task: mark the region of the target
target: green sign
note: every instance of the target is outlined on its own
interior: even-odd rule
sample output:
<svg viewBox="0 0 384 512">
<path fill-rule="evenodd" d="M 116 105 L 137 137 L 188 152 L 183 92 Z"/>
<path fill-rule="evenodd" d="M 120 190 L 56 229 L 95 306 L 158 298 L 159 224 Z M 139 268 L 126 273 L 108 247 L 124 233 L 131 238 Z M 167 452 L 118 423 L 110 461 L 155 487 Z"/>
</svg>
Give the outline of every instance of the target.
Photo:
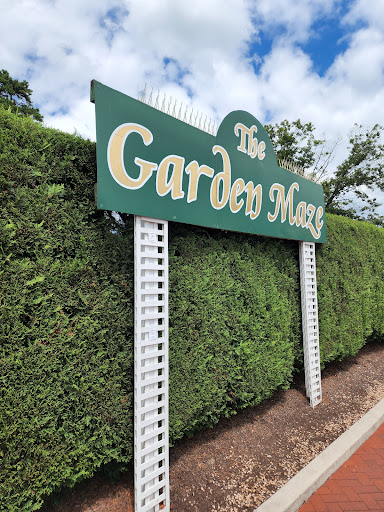
<svg viewBox="0 0 384 512">
<path fill-rule="evenodd" d="M 90 99 L 95 103 L 97 144 L 97 202 L 99 208 L 155 218 L 215 228 L 304 241 L 326 242 L 323 190 L 321 186 L 279 167 L 269 138 L 263 126 L 250 114 L 244 111 L 236 111 L 228 114 L 221 124 L 215 137 L 143 103 L 105 86 L 93 80 Z"/>
</svg>

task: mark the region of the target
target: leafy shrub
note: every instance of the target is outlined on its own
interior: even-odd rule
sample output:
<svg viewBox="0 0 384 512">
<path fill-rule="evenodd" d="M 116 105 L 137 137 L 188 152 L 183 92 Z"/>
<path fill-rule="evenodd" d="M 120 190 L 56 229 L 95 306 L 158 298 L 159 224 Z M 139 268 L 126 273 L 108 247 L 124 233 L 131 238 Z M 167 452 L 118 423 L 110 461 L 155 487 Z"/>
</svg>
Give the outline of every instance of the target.
<svg viewBox="0 0 384 512">
<path fill-rule="evenodd" d="M 327 214 L 327 230 L 328 242 L 317 251 L 317 269 L 319 312 L 319 328 L 322 363 L 343 358 L 354 354 L 371 338 L 383 339 L 384 332 L 384 230 L 366 222 L 356 221 L 343 217 Z"/>
<path fill-rule="evenodd" d="M 220 417 L 235 414 L 238 409 L 258 403 L 279 387 L 288 387 L 292 377 L 295 353 L 300 343 L 300 312 L 298 299 L 298 283 L 297 248 L 291 244 L 275 240 L 191 227 L 171 225 L 170 258 L 170 421 L 172 438 L 176 439 L 206 425 L 212 426 Z"/>
<path fill-rule="evenodd" d="M 117 222 L 112 215 L 95 210 L 94 185 L 96 180 L 95 145 L 78 137 L 47 128 L 0 108 L 0 399 L 1 511 L 36 511 L 50 492 L 93 475 L 101 467 L 126 466 L 133 456 L 133 242 L 132 216 L 123 215 L 125 222 Z M 275 389 L 288 387 L 294 372 L 302 369 L 301 323 L 298 256 L 298 243 L 170 223 L 170 441 L 179 439 L 270 396 Z M 354 354 L 367 340 L 384 334 L 384 247 L 383 230 L 368 224 L 327 215 L 329 242 L 317 250 L 321 355 L 324 362 Z"/>
<path fill-rule="evenodd" d="M 132 456 L 132 288 L 130 284 L 133 276 L 132 253 L 132 233 L 127 226 L 123 235 L 112 235 L 113 219 L 108 219 L 94 209 L 95 155 L 94 144 L 79 137 L 44 128 L 30 120 L 0 110 L 0 312 L 1 365 L 0 378 L 0 446 L 2 461 L 0 491 L 3 510 L 26 511 L 38 508 L 43 497 L 62 485 L 70 485 L 92 474 L 102 465 L 114 460 L 128 462 Z"/>
</svg>

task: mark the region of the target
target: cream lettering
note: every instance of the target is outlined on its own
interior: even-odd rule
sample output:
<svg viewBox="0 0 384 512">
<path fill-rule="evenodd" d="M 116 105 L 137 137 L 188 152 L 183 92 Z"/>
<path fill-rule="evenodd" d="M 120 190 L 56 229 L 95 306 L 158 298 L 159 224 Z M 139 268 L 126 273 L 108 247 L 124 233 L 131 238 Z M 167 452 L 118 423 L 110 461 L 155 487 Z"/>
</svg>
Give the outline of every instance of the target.
<svg viewBox="0 0 384 512">
<path fill-rule="evenodd" d="M 295 190 L 299 191 L 299 184 L 295 182 L 291 185 L 286 197 L 285 194 L 285 188 L 283 185 L 276 183 L 271 186 L 269 196 L 272 202 L 275 202 L 275 209 L 274 214 L 268 213 L 268 220 L 271 222 L 275 222 L 280 214 L 281 222 L 285 222 L 288 212 L 288 217 L 289 223 L 309 230 L 315 239 L 319 239 L 321 235 L 321 229 L 323 225 L 323 221 L 321 221 L 323 214 L 323 209 L 320 205 L 317 210 L 314 205 L 308 204 L 304 201 L 300 201 L 297 206 L 295 212 L 295 216 L 293 213 L 293 194 Z M 315 216 L 315 227 L 312 223 Z"/>
<path fill-rule="evenodd" d="M 274 214 L 272 215 L 268 212 L 268 220 L 273 223 L 277 218 L 281 210 L 281 222 L 285 222 L 288 210 L 289 217 L 289 221 L 290 225 L 293 225 L 295 221 L 295 217 L 293 215 L 293 194 L 295 190 L 299 191 L 299 186 L 297 182 L 294 182 L 290 187 L 286 197 L 285 196 L 285 188 L 283 185 L 276 183 L 271 186 L 269 194 L 271 201 L 275 201 L 274 196 L 274 192 L 276 192 L 276 205 Z"/>
<path fill-rule="evenodd" d="M 253 135 L 257 133 L 257 126 L 253 125 L 248 129 L 243 123 L 237 123 L 234 128 L 234 132 L 236 136 L 240 136 L 240 144 L 237 148 L 239 151 L 248 154 L 252 159 L 258 157 L 259 160 L 263 160 L 265 156 L 265 148 L 266 146 L 264 140 L 259 143 L 257 138 Z"/>
<path fill-rule="evenodd" d="M 124 147 L 127 137 L 132 133 L 138 133 L 146 146 L 150 145 L 153 140 L 153 135 L 147 128 L 141 125 L 133 123 L 126 123 L 118 127 L 112 134 L 109 140 L 107 152 L 107 157 L 109 169 L 116 182 L 123 187 L 129 189 L 137 189 L 142 187 L 148 180 L 157 168 L 157 164 L 140 159 L 136 157 L 133 161 L 140 167 L 140 173 L 137 179 L 130 177 L 126 171 L 124 163 Z"/>
<path fill-rule="evenodd" d="M 184 158 L 176 155 L 170 155 L 163 159 L 158 168 L 156 184 L 156 188 L 158 195 L 163 196 L 167 194 L 170 190 L 172 199 L 179 199 L 184 197 L 184 193 L 182 189 L 182 185 L 184 166 Z M 168 179 L 169 170 L 172 165 L 172 170 L 171 177 Z"/>
<path fill-rule="evenodd" d="M 217 174 L 212 181 L 210 195 L 211 201 L 211 205 L 216 209 L 221 209 L 225 206 L 228 201 L 230 193 L 231 171 L 231 166 L 229 156 L 225 149 L 218 145 L 217 145 L 212 148 L 213 154 L 220 153 L 222 157 L 223 163 L 223 171 Z M 219 194 L 220 184 L 222 184 L 222 190 L 221 197 L 219 200 Z"/>
<path fill-rule="evenodd" d="M 176 154 L 166 155 L 159 164 L 134 155 L 127 155 L 126 140 L 133 134 L 139 135 L 145 147 L 153 143 L 153 134 L 147 127 L 136 123 L 125 123 L 116 128 L 110 137 L 107 150 L 107 159 L 110 172 L 114 179 L 120 186 L 132 190 L 138 190 L 145 186 L 156 171 L 156 193 L 160 198 L 169 194 L 172 200 L 186 199 L 187 203 L 193 203 L 199 200 L 208 200 L 213 209 L 220 210 L 227 206 L 234 215 L 242 214 L 253 221 L 260 217 L 262 210 L 263 188 L 261 184 L 256 184 L 251 180 L 246 183 L 240 176 L 232 181 L 232 170 L 230 157 L 226 149 L 219 145 L 213 145 L 212 150 L 213 155 L 221 155 L 216 160 L 221 169 L 217 169 L 193 160 L 187 164 L 182 156 Z M 309 230 L 314 239 L 319 239 L 324 222 L 323 218 L 324 210 L 322 206 L 317 207 L 302 200 L 295 200 L 300 191 L 299 182 L 293 182 L 287 191 L 282 183 L 273 183 L 269 190 L 269 197 L 274 206 L 274 211 L 267 212 L 267 220 L 272 223 L 278 220 L 282 223 L 287 222 L 292 226 Z M 236 135 L 240 137 L 240 143 L 237 149 L 253 158 L 261 160 L 265 157 L 265 142 L 256 139 L 257 128 L 254 124 L 249 129 L 243 123 L 237 123 L 234 129 Z M 124 162 L 130 160 L 138 169 L 126 168 Z M 206 197 L 199 195 L 199 185 L 204 191 Z M 183 191 L 187 188 L 184 180 L 188 180 L 188 192 Z"/>
</svg>

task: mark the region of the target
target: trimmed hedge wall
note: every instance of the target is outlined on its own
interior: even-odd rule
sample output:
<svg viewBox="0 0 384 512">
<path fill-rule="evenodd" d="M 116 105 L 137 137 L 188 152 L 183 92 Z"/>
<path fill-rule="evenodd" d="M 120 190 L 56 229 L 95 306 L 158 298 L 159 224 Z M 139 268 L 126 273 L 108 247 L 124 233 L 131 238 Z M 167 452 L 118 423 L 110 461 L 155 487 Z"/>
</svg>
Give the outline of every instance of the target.
<svg viewBox="0 0 384 512">
<path fill-rule="evenodd" d="M 295 354 L 300 352 L 301 339 L 300 330 L 299 290 L 297 245 L 270 239 L 171 224 L 170 263 L 170 422 L 173 440 L 206 425 L 211 426 L 222 416 L 229 416 L 241 408 L 258 403 L 279 387 L 288 388 L 293 374 Z"/>
<path fill-rule="evenodd" d="M 133 318 L 131 281 L 133 277 L 131 256 L 132 235 L 114 236 L 111 232 L 111 222 L 94 209 L 95 145 L 78 137 L 44 128 L 30 120 L 0 110 L 0 294 L 1 306 L 0 337 L 1 341 L 0 400 L 0 445 L 2 461 L 0 476 L 1 511 L 26 511 L 38 509 L 43 497 L 62 485 L 70 485 L 94 473 L 97 468 L 111 461 L 128 462 L 132 456 L 132 341 Z"/>
<path fill-rule="evenodd" d="M 55 131 L 0 109 L 0 361 L 0 453 L 3 461 L 0 476 L 1 511 L 37 511 L 45 497 L 58 488 L 76 483 L 112 462 L 125 467 L 132 457 L 133 420 L 132 415 L 133 382 L 132 359 L 133 327 L 133 254 L 132 217 L 123 225 L 109 215 L 95 210 L 93 195 L 96 165 L 94 144 L 79 137 Z M 170 223 L 170 432 L 171 442 L 228 416 L 271 395 L 275 389 L 289 387 L 294 372 L 302 368 L 301 323 L 297 243 L 205 229 Z M 356 353 L 368 339 L 384 335 L 384 230 L 368 224 L 328 215 L 328 243 L 317 251 L 321 349 L 323 363 Z"/>
<path fill-rule="evenodd" d="M 328 243 L 321 246 L 317 253 L 317 267 L 320 343 L 322 364 L 334 360 L 339 360 L 347 356 L 355 355 L 364 344 L 371 339 L 384 339 L 384 230 L 366 222 L 361 222 L 338 216 L 327 215 L 327 231 Z"/>
</svg>

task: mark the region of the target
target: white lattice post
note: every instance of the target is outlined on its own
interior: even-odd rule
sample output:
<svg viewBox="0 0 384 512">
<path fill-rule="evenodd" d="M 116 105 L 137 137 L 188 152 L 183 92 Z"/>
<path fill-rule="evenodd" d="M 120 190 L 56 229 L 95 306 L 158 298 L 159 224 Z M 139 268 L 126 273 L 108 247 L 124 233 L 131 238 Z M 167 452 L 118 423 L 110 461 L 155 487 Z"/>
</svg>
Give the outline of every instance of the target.
<svg viewBox="0 0 384 512">
<path fill-rule="evenodd" d="M 303 337 L 305 377 L 306 393 L 309 398 L 311 407 L 314 407 L 322 401 L 320 355 L 319 337 L 317 292 L 316 269 L 315 243 L 311 242 L 299 242 L 300 273 Z"/>
<path fill-rule="evenodd" d="M 134 467 L 135 489 L 135 512 L 170 512 L 169 480 L 168 399 L 168 222 L 139 216 L 135 216 L 134 238 L 135 242 L 134 264 L 135 270 L 135 335 L 134 358 Z"/>
</svg>

